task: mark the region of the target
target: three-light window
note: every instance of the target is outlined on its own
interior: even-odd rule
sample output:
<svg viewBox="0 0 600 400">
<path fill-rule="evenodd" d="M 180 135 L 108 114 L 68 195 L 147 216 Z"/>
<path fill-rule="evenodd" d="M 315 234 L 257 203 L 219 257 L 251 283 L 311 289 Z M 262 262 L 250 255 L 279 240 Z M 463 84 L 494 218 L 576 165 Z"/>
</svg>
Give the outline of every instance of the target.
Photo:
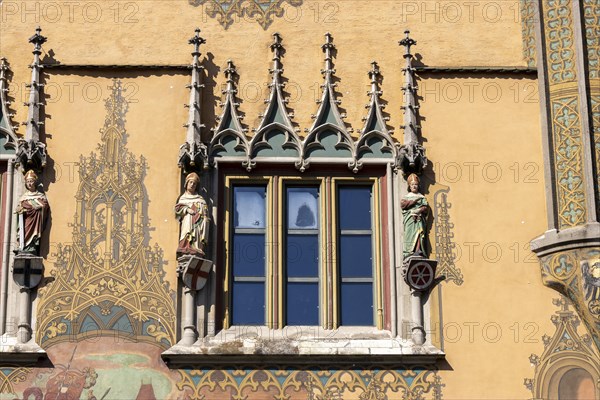
<svg viewBox="0 0 600 400">
<path fill-rule="evenodd" d="M 225 234 L 226 271 L 224 288 L 226 293 L 224 326 L 241 325 L 265 325 L 270 328 L 281 328 L 285 326 L 322 326 L 329 329 L 341 326 L 378 326 L 376 311 L 380 309 L 380 288 L 377 284 L 380 266 L 377 243 L 380 224 L 375 214 L 374 195 L 376 179 L 313 178 L 308 179 L 269 177 L 262 179 L 227 178 L 228 203 L 225 214 L 227 226 Z"/>
</svg>

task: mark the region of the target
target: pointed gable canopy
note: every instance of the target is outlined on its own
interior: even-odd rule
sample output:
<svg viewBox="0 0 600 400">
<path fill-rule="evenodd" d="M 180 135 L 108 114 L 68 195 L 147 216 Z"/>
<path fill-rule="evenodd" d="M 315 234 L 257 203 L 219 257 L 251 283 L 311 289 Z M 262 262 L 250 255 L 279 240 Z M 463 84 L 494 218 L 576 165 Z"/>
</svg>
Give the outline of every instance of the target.
<svg viewBox="0 0 600 400">
<path fill-rule="evenodd" d="M 266 101 L 267 107 L 251 141 L 251 156 L 253 160 L 267 158 L 276 159 L 282 161 L 292 159 L 298 163 L 302 155 L 301 150 L 301 142 L 296 132 L 287 109 L 282 90 L 283 86 L 281 75 L 283 71 L 281 60 L 283 49 L 281 42 L 282 38 L 277 32 L 273 36 L 274 40 L 270 47 L 273 53 L 273 66 L 271 70 L 272 78 L 269 97 Z"/>
<path fill-rule="evenodd" d="M 335 48 L 332 35 L 328 32 L 325 36 L 326 41 L 322 48 L 325 54 L 325 67 L 322 71 L 325 80 L 318 110 L 314 117 L 314 121 L 303 143 L 305 158 L 300 169 L 305 169 L 311 161 L 326 162 L 338 162 L 342 159 L 348 162 L 348 166 L 355 167 L 355 149 L 353 140 L 343 120 L 344 115 L 340 113 L 338 106 L 340 101 L 336 99 L 336 94 L 334 89 L 337 84 L 333 82 L 333 76 L 335 72 L 332 61 L 332 52 Z"/>
<path fill-rule="evenodd" d="M 392 160 L 396 160 L 396 147 L 385 122 L 390 119 L 383 116 L 383 106 L 380 100 L 380 96 L 382 92 L 378 87 L 378 79 L 381 75 L 377 64 L 374 60 L 371 64 L 372 68 L 369 72 L 371 87 L 368 93 L 370 97 L 370 103 L 366 106 L 368 110 L 367 116 L 363 118 L 365 122 L 361 135 L 357 143 L 357 154 L 358 163 L 360 164 L 380 161 L 381 159 Z"/>
<path fill-rule="evenodd" d="M 221 103 L 222 111 L 221 115 L 217 118 L 218 122 L 216 127 L 212 129 L 213 133 L 213 137 L 210 142 L 209 153 L 211 164 L 214 164 L 216 158 L 220 160 L 241 160 L 248 165 L 249 161 L 249 144 L 244 133 L 248 131 L 242 127 L 239 114 L 237 108 L 239 105 L 235 98 L 237 91 L 235 87 L 235 78 L 237 75 L 237 71 L 232 61 L 228 60 L 227 68 L 223 71 L 226 77 L 227 83 L 226 89 L 222 92 L 225 96 L 225 100 Z"/>
</svg>

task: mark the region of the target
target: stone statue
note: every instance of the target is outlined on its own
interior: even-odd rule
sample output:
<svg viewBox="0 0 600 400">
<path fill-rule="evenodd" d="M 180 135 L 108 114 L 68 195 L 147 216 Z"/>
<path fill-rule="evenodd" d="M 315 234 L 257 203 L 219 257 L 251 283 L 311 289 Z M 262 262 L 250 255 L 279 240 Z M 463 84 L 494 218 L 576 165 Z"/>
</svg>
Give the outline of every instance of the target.
<svg viewBox="0 0 600 400">
<path fill-rule="evenodd" d="M 185 191 L 179 198 L 175 207 L 175 212 L 180 222 L 180 229 L 179 244 L 177 250 L 177 256 L 190 255 L 194 255 L 204 259 L 208 236 L 209 220 L 207 205 L 202 196 L 198 194 L 198 189 L 200 181 L 199 175 L 195 173 L 191 173 L 186 176 L 185 183 Z"/>
<path fill-rule="evenodd" d="M 409 192 L 401 200 L 401 207 L 403 216 L 404 230 L 404 241 L 403 254 L 405 261 L 408 257 L 415 256 L 428 258 L 427 243 L 427 233 L 426 226 L 429 207 L 426 199 L 419 191 L 419 177 L 415 174 L 411 174 L 407 180 Z"/>
<path fill-rule="evenodd" d="M 17 225 L 19 241 L 19 253 L 27 253 L 35 256 L 39 256 L 40 248 L 40 240 L 42 233 L 45 228 L 46 222 L 50 209 L 47 199 L 44 193 L 39 192 L 36 187 L 38 177 L 33 170 L 28 170 L 24 176 L 26 191 L 20 198 L 16 210 L 18 217 Z"/>
</svg>

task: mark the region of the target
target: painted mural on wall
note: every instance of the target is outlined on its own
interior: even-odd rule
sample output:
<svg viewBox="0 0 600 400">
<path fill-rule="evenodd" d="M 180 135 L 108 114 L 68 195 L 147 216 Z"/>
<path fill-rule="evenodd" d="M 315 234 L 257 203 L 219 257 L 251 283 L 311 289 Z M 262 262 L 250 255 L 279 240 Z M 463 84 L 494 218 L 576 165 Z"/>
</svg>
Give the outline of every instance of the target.
<svg viewBox="0 0 600 400">
<path fill-rule="evenodd" d="M 15 368 L 10 371 L 0 370 L 0 382 L 4 379 L 19 376 L 18 382 L 2 387 L 1 400 L 76 400 L 124 399 L 157 400 L 161 399 L 190 400 L 230 399 L 300 400 L 441 400 L 444 385 L 436 371 L 425 369 L 374 369 L 356 370 L 320 369 L 280 367 L 274 369 L 250 368 L 245 369 L 227 368 L 170 371 L 164 366 L 154 365 L 151 359 L 158 354 L 104 354 L 94 353 L 90 346 L 75 346 L 67 364 L 56 364 L 53 369 L 37 369 Z"/>
<path fill-rule="evenodd" d="M 189 0 L 189 3 L 195 6 L 201 6 L 209 17 L 217 19 L 222 26 L 227 30 L 236 20 L 243 19 L 257 22 L 265 30 L 270 26 L 275 18 L 281 18 L 284 14 L 283 3 L 288 3 L 289 6 L 296 7 L 301 6 L 304 0 L 252 0 L 248 1 L 244 0 Z"/>
<path fill-rule="evenodd" d="M 600 250 L 593 248 L 583 248 L 570 251 L 562 251 L 540 258 L 542 277 L 544 284 L 557 290 L 578 306 L 577 310 L 579 315 L 588 326 L 600 329 Z M 598 349 L 600 349 L 600 338 L 596 331 L 591 330 L 590 334 Z"/>
<path fill-rule="evenodd" d="M 48 355 L 53 364 L 53 368 L 0 368 L 0 400 L 59 400 L 142 399 L 146 400 L 161 399 L 183 399 L 183 393 L 175 387 L 177 373 L 168 369 L 160 359 L 161 348 L 145 343 L 135 344 L 123 339 L 103 337 L 93 340 L 89 339 L 76 343 L 59 343 L 48 350 Z"/>
<path fill-rule="evenodd" d="M 104 336 L 126 338 L 132 341 L 150 343 L 164 349 L 171 346 L 175 339 L 175 325 L 174 292 L 164 278 L 165 274 L 162 249 L 158 245 L 150 246 L 147 197 L 143 182 L 148 166 L 143 156 L 138 158 L 128 151 L 126 144 L 125 116 L 128 105 L 123 96 L 123 89 L 119 81 L 115 81 L 105 105 L 107 114 L 98 149 L 87 157 L 81 156 L 79 164 L 79 187 L 75 197 L 77 205 L 73 228 L 72 245 L 59 245 L 49 284 L 41 290 L 38 311 L 38 342 L 45 348 L 62 341 L 76 341 Z"/>
<path fill-rule="evenodd" d="M 456 243 L 454 241 L 454 225 L 451 221 L 449 211 L 453 205 L 448 200 L 448 194 L 450 190 L 448 187 L 437 190 L 433 195 L 433 199 L 435 246 L 435 258 L 438 262 L 436 273 L 439 276 L 445 276 L 445 281 L 454 283 L 460 286 L 463 282 L 463 275 L 461 271 L 455 264 L 457 257 Z"/>
<path fill-rule="evenodd" d="M 552 336 L 544 335 L 542 339 L 544 346 L 544 352 L 539 356 L 533 353 L 529 358 L 531 365 L 535 368 L 534 377 L 525 379 L 524 384 L 531 392 L 534 399 L 600 399 L 600 356 L 592 343 L 591 336 L 587 333 L 579 333 L 580 318 L 570 309 L 571 304 L 567 298 L 563 297 L 552 301 L 559 309 L 551 318 L 556 328 Z"/>
</svg>

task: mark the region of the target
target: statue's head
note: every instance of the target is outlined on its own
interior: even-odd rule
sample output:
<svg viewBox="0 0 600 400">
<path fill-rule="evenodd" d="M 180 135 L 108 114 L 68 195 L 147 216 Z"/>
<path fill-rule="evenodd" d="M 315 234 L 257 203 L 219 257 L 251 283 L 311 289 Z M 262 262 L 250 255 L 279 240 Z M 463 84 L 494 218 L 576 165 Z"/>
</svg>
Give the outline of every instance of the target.
<svg viewBox="0 0 600 400">
<path fill-rule="evenodd" d="M 186 176 L 185 183 L 185 190 L 190 193 L 196 193 L 200 182 L 200 178 L 198 174 L 194 172 L 192 172 Z"/>
<path fill-rule="evenodd" d="M 38 177 L 36 173 L 32 170 L 28 170 L 25 174 L 25 177 L 24 175 L 26 189 L 31 192 L 37 191 L 36 190 L 36 183 L 38 179 Z"/>
<path fill-rule="evenodd" d="M 419 191 L 419 181 L 420 183 L 419 177 L 415 174 L 413 173 L 407 178 L 407 182 L 409 191 L 413 193 L 418 193 Z"/>
</svg>

